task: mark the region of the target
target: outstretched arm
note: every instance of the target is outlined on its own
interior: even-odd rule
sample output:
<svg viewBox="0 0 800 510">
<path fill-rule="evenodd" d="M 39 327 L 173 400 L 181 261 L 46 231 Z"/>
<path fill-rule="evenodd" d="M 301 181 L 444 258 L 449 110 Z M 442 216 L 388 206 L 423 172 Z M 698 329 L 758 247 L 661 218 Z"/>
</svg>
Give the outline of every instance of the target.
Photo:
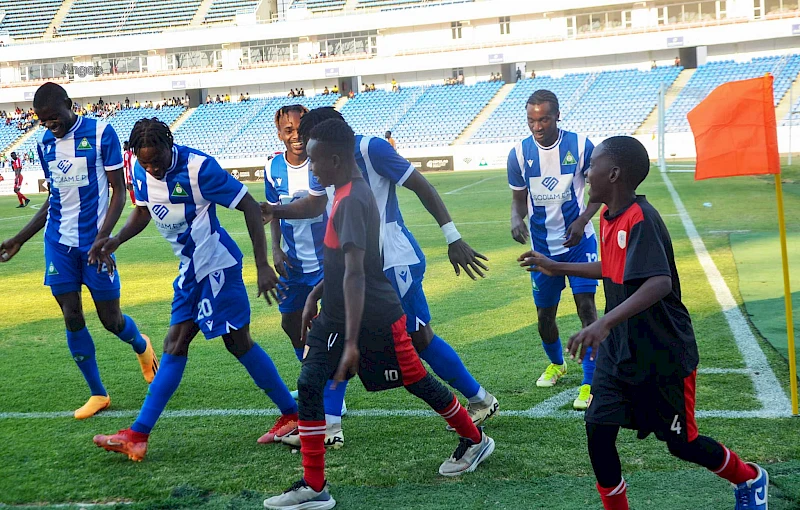
<svg viewBox="0 0 800 510">
<path fill-rule="evenodd" d="M 262 223 L 261 213 L 261 209 L 259 205 L 249 193 L 246 193 L 236 206 L 236 209 L 244 213 L 246 225 L 252 242 L 257 272 L 258 298 L 263 294 L 268 304 L 272 305 L 270 294 L 277 303 L 278 299 L 276 292 L 276 288 L 278 284 L 278 277 L 270 266 L 268 261 L 266 243 L 266 237 Z"/>
<path fill-rule="evenodd" d="M 327 195 L 318 196 L 310 194 L 298 200 L 295 200 L 288 204 L 276 204 L 274 205 L 264 202 L 260 204 L 263 223 L 270 222 L 273 218 L 284 219 L 301 219 L 314 218 L 323 214 L 327 205 Z"/>
<path fill-rule="evenodd" d="M 481 270 L 487 271 L 489 269 L 480 261 L 489 259 L 473 249 L 461 239 L 461 235 L 457 230 L 445 205 L 438 192 L 420 172 L 414 170 L 404 182 L 403 186 L 414 192 L 428 212 L 433 216 L 442 230 L 448 243 L 448 255 L 457 277 L 461 272 L 462 267 L 470 278 L 475 279 L 474 272 L 481 277 L 486 277 Z"/>
<path fill-rule="evenodd" d="M 18 234 L 11 238 L 0 243 L 0 262 L 8 262 L 21 249 L 22 245 L 39 232 L 45 226 L 49 207 L 49 195 L 44 203 L 25 227 L 20 230 Z"/>
<path fill-rule="evenodd" d="M 570 263 L 554 261 L 546 256 L 532 250 L 530 250 L 517 257 L 521 267 L 525 267 L 530 272 L 539 272 L 549 276 L 576 276 L 591 279 L 602 279 L 602 269 L 601 262 L 581 263 Z"/>
</svg>

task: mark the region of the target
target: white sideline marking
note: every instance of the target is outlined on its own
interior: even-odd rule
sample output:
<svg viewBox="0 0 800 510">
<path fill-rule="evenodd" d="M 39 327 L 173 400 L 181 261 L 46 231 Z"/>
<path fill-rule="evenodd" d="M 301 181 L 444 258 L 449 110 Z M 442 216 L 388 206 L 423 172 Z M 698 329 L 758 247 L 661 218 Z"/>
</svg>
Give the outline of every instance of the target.
<svg viewBox="0 0 800 510">
<path fill-rule="evenodd" d="M 493 177 L 488 177 L 481 180 L 453 190 L 443 193 L 446 195 L 455 194 L 461 191 L 477 185 L 490 180 L 497 178 L 497 176 L 491 176 Z"/>
<path fill-rule="evenodd" d="M 671 196 L 694 250 L 721 307 L 752 380 L 757 398 L 762 406 L 761 413 L 773 416 L 790 416 L 790 403 L 787 397 L 734 298 L 730 290 L 706 248 L 681 199 L 666 173 L 660 173 Z M 724 411 L 715 411 L 710 416 L 717 416 Z M 747 416 L 747 411 L 738 415 Z"/>
</svg>

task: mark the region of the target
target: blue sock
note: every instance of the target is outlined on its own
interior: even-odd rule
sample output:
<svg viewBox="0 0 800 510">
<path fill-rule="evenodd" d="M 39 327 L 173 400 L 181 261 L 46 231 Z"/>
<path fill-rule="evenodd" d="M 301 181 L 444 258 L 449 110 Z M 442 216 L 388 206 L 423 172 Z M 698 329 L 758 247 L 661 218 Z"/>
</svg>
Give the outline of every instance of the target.
<svg viewBox="0 0 800 510">
<path fill-rule="evenodd" d="M 543 341 L 542 345 L 551 363 L 559 365 L 564 365 L 563 349 L 560 337 L 555 343 L 548 344 Z"/>
<path fill-rule="evenodd" d="M 278 407 L 282 414 L 293 414 L 298 412 L 297 404 L 290 394 L 288 389 L 280 377 L 272 360 L 268 355 L 258 344 L 254 343 L 253 347 L 246 353 L 237 360 L 245 367 L 258 387 L 262 389 Z"/>
<path fill-rule="evenodd" d="M 588 346 L 584 359 L 583 357 L 582 366 L 584 375 L 583 376 L 583 380 L 581 384 L 590 384 L 591 386 L 596 363 L 596 359 L 590 361 L 590 356 L 592 352 L 592 348 Z"/>
<path fill-rule="evenodd" d="M 294 348 L 295 353 L 298 360 L 302 363 L 303 359 L 304 352 L 304 348 Z"/>
<path fill-rule="evenodd" d="M 427 348 L 423 351 L 419 353 L 420 357 L 425 360 L 434 372 L 438 376 L 460 392 L 467 398 L 474 397 L 479 391 L 481 386 L 467 370 L 460 358 L 453 348 L 437 335 L 434 335 L 433 339 Z"/>
<path fill-rule="evenodd" d="M 336 388 L 332 389 L 333 380 L 328 380 L 324 390 L 323 398 L 324 404 L 325 415 L 341 416 L 341 413 L 344 401 L 345 393 L 348 382 L 348 380 L 338 384 Z"/>
<path fill-rule="evenodd" d="M 125 325 L 122 331 L 117 335 L 122 341 L 131 345 L 135 353 L 140 354 L 145 352 L 147 345 L 145 340 L 140 333 L 134 321 L 128 315 L 122 315 L 125 321 Z"/>
<path fill-rule="evenodd" d="M 175 356 L 163 352 L 158 372 L 153 381 L 149 386 L 147 395 L 137 418 L 131 428 L 137 432 L 149 434 L 181 381 L 188 357 L 184 356 Z"/>
<path fill-rule="evenodd" d="M 93 396 L 106 396 L 107 393 L 101 381 L 98 368 L 95 357 L 95 347 L 88 329 L 85 327 L 78 331 L 72 332 L 68 330 L 66 332 L 68 346 L 73 358 L 84 377 L 90 389 Z"/>
</svg>

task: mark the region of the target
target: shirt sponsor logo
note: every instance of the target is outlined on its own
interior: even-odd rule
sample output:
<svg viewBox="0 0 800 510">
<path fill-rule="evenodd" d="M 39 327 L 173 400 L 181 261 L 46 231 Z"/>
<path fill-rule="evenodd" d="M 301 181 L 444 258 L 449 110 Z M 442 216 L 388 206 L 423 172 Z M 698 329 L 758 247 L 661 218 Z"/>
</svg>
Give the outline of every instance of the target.
<svg viewBox="0 0 800 510">
<path fill-rule="evenodd" d="M 150 210 L 157 228 L 163 235 L 167 235 L 181 233 L 187 229 L 187 222 L 183 212 L 185 207 L 181 204 L 172 204 L 168 205 L 162 204 L 154 204 L 150 206 Z"/>
<path fill-rule="evenodd" d="M 546 206 L 559 205 L 573 200 L 573 194 L 571 190 L 571 179 L 559 179 L 550 175 L 545 177 L 533 177 L 529 178 L 529 187 L 532 201 L 534 206 Z"/>
<path fill-rule="evenodd" d="M 57 188 L 62 188 L 81 187 L 89 184 L 88 165 L 86 157 L 78 158 L 67 158 L 51 161 L 48 164 L 51 175 L 52 185 Z"/>
<path fill-rule="evenodd" d="M 163 220 L 165 217 L 169 212 L 169 208 L 163 205 L 157 204 L 152 207 L 152 212 L 157 216 L 159 220 Z"/>
</svg>

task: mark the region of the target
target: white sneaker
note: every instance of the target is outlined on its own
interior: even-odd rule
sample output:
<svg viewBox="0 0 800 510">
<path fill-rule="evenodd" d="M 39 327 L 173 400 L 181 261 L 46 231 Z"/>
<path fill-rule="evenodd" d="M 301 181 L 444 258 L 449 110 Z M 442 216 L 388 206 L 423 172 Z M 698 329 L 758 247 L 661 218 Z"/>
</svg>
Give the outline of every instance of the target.
<svg viewBox="0 0 800 510">
<path fill-rule="evenodd" d="M 274 510 L 328 510 L 335 507 L 336 502 L 329 493 L 329 486 L 326 481 L 324 488 L 319 492 L 315 491 L 306 484 L 305 480 L 302 479 L 295 483 L 281 495 L 275 496 L 264 500 L 264 508 Z"/>
<path fill-rule="evenodd" d="M 481 426 L 499 410 L 499 403 L 495 397 L 490 393 L 486 392 L 484 399 L 479 402 L 474 403 L 470 402 L 467 408 L 468 413 L 473 423 L 477 426 Z M 449 431 L 454 431 L 456 430 L 449 425 L 445 427 Z"/>
<path fill-rule="evenodd" d="M 338 449 L 344 446 L 344 437 L 341 423 L 329 425 L 327 425 L 324 444 L 326 448 Z M 301 447 L 300 435 L 297 431 L 287 436 L 283 436 L 281 443 L 297 448 Z"/>
<path fill-rule="evenodd" d="M 481 442 L 475 443 L 467 438 L 461 437 L 458 446 L 450 458 L 443 462 L 439 469 L 439 473 L 443 476 L 451 477 L 474 471 L 482 461 L 486 459 L 494 451 L 495 445 L 494 440 L 486 435 L 480 427 L 481 437 Z"/>
</svg>

